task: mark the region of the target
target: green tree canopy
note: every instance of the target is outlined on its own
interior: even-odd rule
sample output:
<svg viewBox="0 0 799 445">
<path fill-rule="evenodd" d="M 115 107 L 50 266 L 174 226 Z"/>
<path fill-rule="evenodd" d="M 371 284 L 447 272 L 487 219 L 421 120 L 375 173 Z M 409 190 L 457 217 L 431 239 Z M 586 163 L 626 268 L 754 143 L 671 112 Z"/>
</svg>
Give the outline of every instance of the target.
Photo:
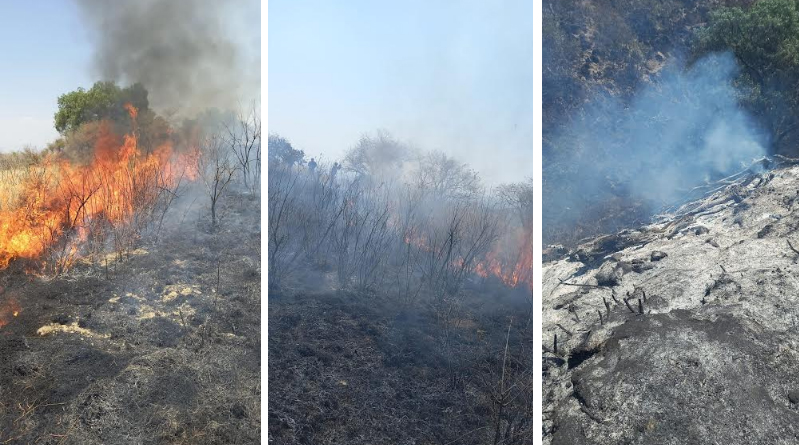
<svg viewBox="0 0 799 445">
<path fill-rule="evenodd" d="M 770 129 L 776 149 L 782 152 L 796 152 L 799 141 L 799 63 L 799 0 L 762 0 L 745 9 L 737 7 L 721 8 L 712 13 L 708 25 L 698 32 L 693 55 L 696 59 L 710 52 L 732 51 L 741 66 L 741 72 L 737 80 L 741 93 L 741 101 Z"/>
<path fill-rule="evenodd" d="M 54 121 L 56 130 L 63 134 L 76 129 L 83 123 L 105 119 L 110 119 L 116 122 L 124 122 L 129 118 L 124 106 L 127 102 L 136 107 L 141 113 L 148 110 L 148 94 L 146 89 L 138 83 L 122 89 L 113 82 L 97 82 L 88 90 L 81 88 L 58 97 L 58 110 L 55 114 Z"/>
<path fill-rule="evenodd" d="M 288 140 L 283 137 L 276 134 L 270 134 L 268 137 L 268 160 L 271 165 L 279 163 L 283 163 L 288 165 L 292 165 L 296 164 L 300 165 L 304 163 L 305 153 L 301 150 L 295 149 Z"/>
</svg>

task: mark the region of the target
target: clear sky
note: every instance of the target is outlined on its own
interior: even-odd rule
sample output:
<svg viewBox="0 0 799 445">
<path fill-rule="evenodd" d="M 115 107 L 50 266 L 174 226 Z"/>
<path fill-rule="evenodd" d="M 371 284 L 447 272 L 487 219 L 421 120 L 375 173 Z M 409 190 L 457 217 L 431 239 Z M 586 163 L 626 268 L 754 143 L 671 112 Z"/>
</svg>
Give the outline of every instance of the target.
<svg viewBox="0 0 799 445">
<path fill-rule="evenodd" d="M 492 183 L 521 180 L 532 175 L 533 2 L 528 0 L 484 1 L 427 1 L 413 0 L 397 2 L 363 0 L 333 1 L 271 0 L 269 4 L 269 131 L 284 136 L 310 156 L 322 155 L 327 160 L 339 159 L 363 134 L 382 129 L 423 150 L 442 150 L 468 163 Z"/>
<path fill-rule="evenodd" d="M 30 144 L 41 148 L 58 136 L 53 127 L 53 116 L 56 110 L 58 96 L 80 86 L 90 87 L 93 82 L 90 75 L 92 50 L 82 29 L 76 7 L 69 0 L 43 0 L 32 2 L 9 0 L 0 0 L 0 85 L 0 151 L 11 151 Z"/>
</svg>

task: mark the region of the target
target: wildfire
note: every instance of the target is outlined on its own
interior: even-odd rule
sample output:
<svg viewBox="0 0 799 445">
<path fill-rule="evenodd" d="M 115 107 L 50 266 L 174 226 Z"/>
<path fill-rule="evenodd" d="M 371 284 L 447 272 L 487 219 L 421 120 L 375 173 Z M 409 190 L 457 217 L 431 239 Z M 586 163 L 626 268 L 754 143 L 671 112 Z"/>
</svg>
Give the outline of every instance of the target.
<svg viewBox="0 0 799 445">
<path fill-rule="evenodd" d="M 171 187 L 185 171 L 190 159 L 185 155 L 175 155 L 170 141 L 144 153 L 139 145 L 135 131 L 120 137 L 113 130 L 110 122 L 102 122 L 99 128 L 91 160 L 84 164 L 74 164 L 55 155 L 48 155 L 41 164 L 30 167 L 24 172 L 0 172 L 0 224 L 0 269 L 6 268 L 14 259 L 38 259 L 48 252 L 57 256 L 54 266 L 62 269 L 69 266 L 80 252 L 80 246 L 92 233 L 110 225 L 118 227 L 135 223 L 136 210 L 152 204 L 165 187 Z M 139 111 L 129 103 L 126 107 L 134 123 Z"/>
<path fill-rule="evenodd" d="M 516 287 L 525 283 L 531 290 L 533 287 L 533 269 L 532 262 L 533 258 L 532 231 L 528 230 L 521 230 L 516 235 L 516 244 L 517 248 L 511 249 L 504 249 L 498 246 L 486 256 L 485 260 L 478 263 L 475 268 L 475 273 L 482 277 L 486 277 L 493 276 L 498 278 L 505 284 L 511 287 Z M 515 256 L 504 260 L 503 257 L 507 258 L 509 250 L 511 252 L 515 251 Z"/>
<path fill-rule="evenodd" d="M 13 317 L 17 317 L 21 311 L 21 308 L 18 302 L 13 297 L 9 297 L 5 303 L 0 303 L 0 328 L 2 328 L 8 324 Z"/>
<path fill-rule="evenodd" d="M 527 285 L 531 290 L 533 286 L 533 258 L 532 231 L 520 229 L 510 237 L 513 242 L 509 245 L 501 244 L 496 245 L 482 260 L 477 262 L 473 270 L 475 274 L 483 278 L 496 277 L 509 287 L 517 287 L 521 285 Z M 409 232 L 404 235 L 404 242 L 428 252 L 431 248 L 425 238 L 414 232 Z M 463 259 L 454 260 L 462 263 Z"/>
</svg>

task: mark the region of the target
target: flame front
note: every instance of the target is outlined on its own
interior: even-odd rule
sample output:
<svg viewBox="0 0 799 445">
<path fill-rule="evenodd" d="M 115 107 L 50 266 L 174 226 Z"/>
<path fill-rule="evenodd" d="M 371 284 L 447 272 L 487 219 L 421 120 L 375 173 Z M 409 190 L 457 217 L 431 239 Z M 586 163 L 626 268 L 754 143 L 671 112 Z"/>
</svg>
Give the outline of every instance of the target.
<svg viewBox="0 0 799 445">
<path fill-rule="evenodd" d="M 167 142 L 144 154 L 138 144 L 137 137 L 133 131 L 121 137 L 114 133 L 111 122 L 100 123 L 91 161 L 85 164 L 74 164 L 55 155 L 47 155 L 39 165 L 30 166 L 23 171 L 0 171 L 0 233 L 0 269 L 6 268 L 14 259 L 38 259 L 58 244 L 59 255 L 52 266 L 63 269 L 71 264 L 79 253 L 81 243 L 102 223 L 119 226 L 133 223 L 138 210 L 154 203 L 164 187 L 171 187 L 185 171 L 190 157 L 173 154 L 171 142 Z M 135 125 L 137 109 L 128 104 L 127 109 Z"/>
<path fill-rule="evenodd" d="M 517 249 L 502 249 L 497 246 L 487 255 L 485 259 L 477 264 L 475 268 L 475 273 L 483 277 L 493 276 L 498 278 L 505 284 L 511 287 L 517 287 L 524 284 L 533 289 L 533 245 L 532 230 L 520 230 L 515 234 Z M 508 252 L 513 252 L 509 256 Z"/>
<path fill-rule="evenodd" d="M 473 269 L 474 273 L 483 278 L 493 277 L 497 278 L 509 287 L 517 287 L 524 284 L 533 290 L 533 244 L 532 230 L 519 229 L 508 237 L 513 241 L 511 245 L 495 244 L 492 250 L 476 263 Z M 430 251 L 431 247 L 424 237 L 412 231 L 404 233 L 404 242 L 424 251 Z M 456 263 L 464 259 L 455 259 Z"/>
</svg>

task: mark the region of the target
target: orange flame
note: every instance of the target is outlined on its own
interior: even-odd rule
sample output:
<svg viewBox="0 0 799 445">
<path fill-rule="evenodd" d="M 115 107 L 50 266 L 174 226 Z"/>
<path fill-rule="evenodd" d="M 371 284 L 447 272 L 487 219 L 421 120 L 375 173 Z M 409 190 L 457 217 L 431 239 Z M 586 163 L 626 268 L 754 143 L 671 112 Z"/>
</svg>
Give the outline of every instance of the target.
<svg viewBox="0 0 799 445">
<path fill-rule="evenodd" d="M 131 117 L 131 119 L 135 121 L 137 118 L 138 114 L 138 110 L 132 104 L 128 103 L 124 104 L 124 107 L 128 112 Z"/>
<path fill-rule="evenodd" d="M 0 269 L 6 268 L 14 259 L 37 259 L 59 246 L 55 267 L 62 270 L 72 264 L 80 252 L 80 245 L 87 240 L 94 226 L 103 222 L 121 226 L 132 223 L 138 209 L 153 204 L 162 188 L 174 185 L 191 160 L 186 154 L 174 155 L 170 141 L 146 153 L 140 149 L 136 135 L 131 133 L 120 138 L 113 130 L 110 122 L 102 122 L 98 127 L 92 160 L 85 165 L 76 165 L 52 155 L 24 172 L 3 172 L 7 178 L 0 176 Z M 138 111 L 131 104 L 125 104 L 135 127 Z M 11 176 L 19 179 L 12 183 Z"/>
<path fill-rule="evenodd" d="M 503 252 L 500 247 L 495 247 L 493 251 L 489 252 L 484 261 L 479 262 L 475 268 L 475 273 L 480 276 L 485 278 L 491 276 L 498 277 L 506 286 L 515 287 L 524 284 L 533 289 L 533 257 L 532 234 L 532 230 L 521 230 L 516 236 L 518 249 L 510 259 L 503 260 Z M 504 258 L 508 257 L 507 249 L 505 252 Z"/>
<path fill-rule="evenodd" d="M 10 322 L 12 317 L 17 317 L 21 311 L 21 308 L 18 302 L 12 296 L 4 303 L 0 303 L 0 328 L 2 328 Z"/>
<path fill-rule="evenodd" d="M 495 245 L 491 251 L 474 265 L 473 272 L 477 275 L 484 278 L 493 277 L 497 278 L 506 285 L 513 288 L 523 285 L 533 288 L 533 243 L 532 230 L 519 229 L 516 233 L 511 235 L 512 241 L 511 246 L 501 245 Z M 432 249 L 425 238 L 413 231 L 407 231 L 404 236 L 404 242 L 424 251 L 428 251 Z M 459 268 L 464 259 L 460 258 L 455 260 Z"/>
</svg>

